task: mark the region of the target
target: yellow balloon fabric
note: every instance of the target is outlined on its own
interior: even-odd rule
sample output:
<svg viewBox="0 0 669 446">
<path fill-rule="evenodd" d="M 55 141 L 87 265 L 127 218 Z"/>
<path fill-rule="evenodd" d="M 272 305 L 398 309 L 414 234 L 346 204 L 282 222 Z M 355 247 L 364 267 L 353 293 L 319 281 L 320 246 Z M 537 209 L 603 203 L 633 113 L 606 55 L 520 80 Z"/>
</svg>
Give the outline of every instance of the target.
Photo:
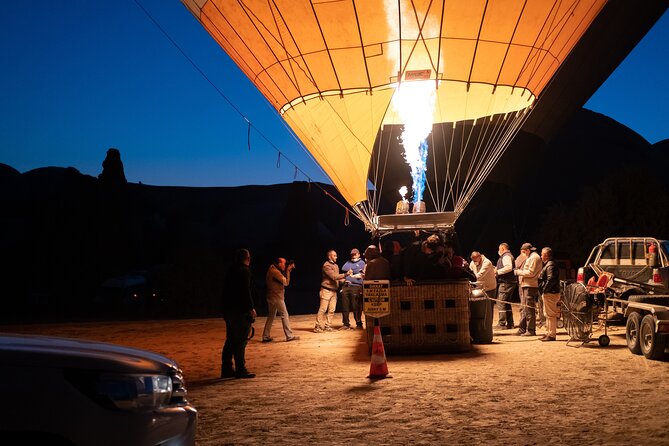
<svg viewBox="0 0 669 446">
<path fill-rule="evenodd" d="M 463 121 L 524 110 L 536 100 L 607 0 L 555 1 L 533 0 L 460 0 L 444 2 L 425 0 L 369 0 L 347 1 L 315 0 L 181 0 L 185 5 L 283 117 L 351 205 L 367 200 L 368 172 L 374 142 L 381 124 L 402 124 L 390 103 L 399 82 L 433 81 L 436 89 L 435 123 Z"/>
</svg>

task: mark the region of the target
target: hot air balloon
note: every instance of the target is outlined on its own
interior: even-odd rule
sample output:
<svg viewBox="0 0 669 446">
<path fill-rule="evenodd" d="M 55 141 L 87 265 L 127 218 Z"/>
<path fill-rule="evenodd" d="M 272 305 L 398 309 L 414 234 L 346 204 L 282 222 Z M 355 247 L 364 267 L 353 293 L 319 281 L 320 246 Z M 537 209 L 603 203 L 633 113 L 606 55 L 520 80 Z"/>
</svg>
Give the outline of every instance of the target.
<svg viewBox="0 0 669 446">
<path fill-rule="evenodd" d="M 401 228 L 440 228 L 452 226 L 485 180 L 569 54 L 604 6 L 607 0 L 548 1 L 544 0 L 477 0 L 440 2 L 429 0 L 271 0 L 267 1 L 181 0 L 187 8 L 277 110 L 371 232 L 380 233 Z M 383 214 L 379 211 L 383 187 L 397 191 L 401 184 L 385 184 L 387 151 L 395 148 L 397 138 L 401 142 L 408 165 L 400 167 L 411 178 L 415 213 Z M 439 144 L 435 144 L 433 134 L 439 132 Z"/>
</svg>

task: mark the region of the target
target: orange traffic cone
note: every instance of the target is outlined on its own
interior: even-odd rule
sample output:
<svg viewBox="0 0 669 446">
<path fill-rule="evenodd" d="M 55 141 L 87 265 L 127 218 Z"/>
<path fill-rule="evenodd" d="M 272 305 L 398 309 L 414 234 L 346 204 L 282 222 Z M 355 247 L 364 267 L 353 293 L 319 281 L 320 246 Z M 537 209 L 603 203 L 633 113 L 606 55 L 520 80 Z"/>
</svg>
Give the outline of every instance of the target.
<svg viewBox="0 0 669 446">
<path fill-rule="evenodd" d="M 374 327 L 374 333 L 372 347 L 370 371 L 368 378 L 373 379 L 383 379 L 388 377 L 388 370 L 384 348 L 377 318 L 377 322 Z"/>
</svg>

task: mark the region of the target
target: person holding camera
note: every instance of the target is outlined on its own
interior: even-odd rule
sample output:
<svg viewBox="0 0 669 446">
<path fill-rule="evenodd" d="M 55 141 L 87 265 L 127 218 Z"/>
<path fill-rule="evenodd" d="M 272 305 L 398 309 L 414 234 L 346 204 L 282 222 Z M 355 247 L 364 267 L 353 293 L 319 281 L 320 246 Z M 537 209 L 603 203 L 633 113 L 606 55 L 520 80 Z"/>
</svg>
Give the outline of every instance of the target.
<svg viewBox="0 0 669 446">
<path fill-rule="evenodd" d="M 291 271 L 295 268 L 295 264 L 292 260 L 287 262 L 285 258 L 278 258 L 269 266 L 266 276 L 266 281 L 267 293 L 266 297 L 268 305 L 268 314 L 263 332 L 262 341 L 264 343 L 274 340 L 270 335 L 271 328 L 277 313 L 281 319 L 284 332 L 286 337 L 286 341 L 294 341 L 300 338 L 294 335 L 290 327 L 289 315 L 285 303 L 285 287 L 290 284 L 290 279 Z"/>
<path fill-rule="evenodd" d="M 221 308 L 226 325 L 226 338 L 221 355 L 221 378 L 254 378 L 255 374 L 248 371 L 245 365 L 245 351 L 248 341 L 248 334 L 255 319 L 256 313 L 254 302 L 254 292 L 250 268 L 250 252 L 246 249 L 240 249 L 235 252 L 234 263 L 227 272 L 224 283 L 221 304 Z M 235 366 L 233 369 L 233 356 Z"/>
</svg>

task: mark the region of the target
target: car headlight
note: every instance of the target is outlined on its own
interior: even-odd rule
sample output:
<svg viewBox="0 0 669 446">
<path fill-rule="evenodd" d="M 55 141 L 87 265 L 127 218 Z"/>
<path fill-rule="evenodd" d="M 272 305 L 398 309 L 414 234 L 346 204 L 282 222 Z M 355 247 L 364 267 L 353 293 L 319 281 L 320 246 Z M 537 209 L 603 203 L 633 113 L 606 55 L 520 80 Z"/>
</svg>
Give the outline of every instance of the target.
<svg viewBox="0 0 669 446">
<path fill-rule="evenodd" d="M 102 374 L 99 378 L 97 389 L 97 393 L 101 396 L 108 398 L 117 408 L 124 410 L 146 410 L 157 409 L 169 403 L 172 396 L 172 380 L 169 376 L 163 375 L 115 374 Z"/>
</svg>

